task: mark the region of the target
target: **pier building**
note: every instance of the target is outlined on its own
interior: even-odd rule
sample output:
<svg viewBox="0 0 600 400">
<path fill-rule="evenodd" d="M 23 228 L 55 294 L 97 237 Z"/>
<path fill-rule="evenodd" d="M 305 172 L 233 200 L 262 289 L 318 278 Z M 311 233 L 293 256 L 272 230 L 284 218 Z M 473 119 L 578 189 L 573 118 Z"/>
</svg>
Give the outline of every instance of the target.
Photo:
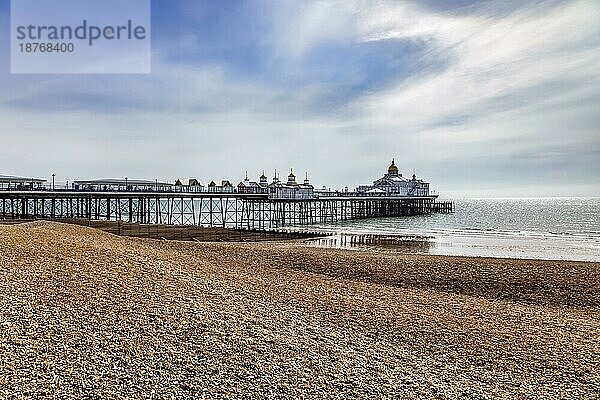
<svg viewBox="0 0 600 400">
<path fill-rule="evenodd" d="M 304 181 L 304 182 L 300 184 L 296 181 L 296 177 L 292 170 L 291 170 L 286 183 L 281 182 L 278 178 L 274 178 L 274 182 L 269 185 L 269 198 L 274 199 L 311 199 L 315 198 L 314 191 L 314 187 L 311 185 L 307 174 Z"/>
<path fill-rule="evenodd" d="M 182 179 L 184 180 L 177 179 L 174 186 L 176 192 L 187 193 L 199 193 L 205 191 L 205 187 L 200 180 L 193 178 L 188 179 Z"/>
<path fill-rule="evenodd" d="M 160 182 L 156 180 L 130 179 L 127 178 L 123 179 L 105 179 L 83 180 L 75 180 L 73 183 L 73 189 L 77 191 L 172 191 L 174 186 L 174 185 L 170 183 Z"/>
<path fill-rule="evenodd" d="M 380 178 L 376 180 L 370 185 L 361 185 L 356 188 L 356 192 L 362 194 L 378 196 L 384 195 L 403 196 L 429 196 L 429 183 L 422 179 L 418 179 L 414 172 L 412 178 L 406 179 L 400 172 L 393 159 L 387 173 Z"/>
<path fill-rule="evenodd" d="M 237 192 L 240 193 L 253 194 L 251 193 L 258 194 L 263 194 L 268 192 L 268 187 L 267 178 L 263 173 L 259 182 L 249 180 L 247 172 L 244 180 L 240 182 L 237 186 Z"/>
<path fill-rule="evenodd" d="M 0 175 L 0 190 L 33 190 L 42 188 L 42 185 L 47 182 L 45 179 L 41 179 L 28 177 L 21 177 L 9 175 Z"/>
<path fill-rule="evenodd" d="M 223 180 L 214 180 L 209 183 L 208 188 L 208 192 L 211 193 L 233 193 L 234 191 L 234 187 L 229 180 L 221 179 Z"/>
</svg>

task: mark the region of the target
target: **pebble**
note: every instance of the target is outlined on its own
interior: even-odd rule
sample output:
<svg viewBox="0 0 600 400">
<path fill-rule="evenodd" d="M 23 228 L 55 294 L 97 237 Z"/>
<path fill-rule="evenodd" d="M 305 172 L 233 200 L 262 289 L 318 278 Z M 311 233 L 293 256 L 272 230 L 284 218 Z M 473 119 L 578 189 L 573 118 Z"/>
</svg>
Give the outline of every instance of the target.
<svg viewBox="0 0 600 400">
<path fill-rule="evenodd" d="M 285 398 L 458 398 L 481 399 L 508 398 L 597 398 L 600 391 L 600 268 L 599 264 L 411 255 L 309 248 L 300 243 L 207 243 L 164 241 L 120 237 L 94 229 L 46 222 L 0 227 L 0 398 L 158 398 L 178 399 L 201 398 Z"/>
</svg>

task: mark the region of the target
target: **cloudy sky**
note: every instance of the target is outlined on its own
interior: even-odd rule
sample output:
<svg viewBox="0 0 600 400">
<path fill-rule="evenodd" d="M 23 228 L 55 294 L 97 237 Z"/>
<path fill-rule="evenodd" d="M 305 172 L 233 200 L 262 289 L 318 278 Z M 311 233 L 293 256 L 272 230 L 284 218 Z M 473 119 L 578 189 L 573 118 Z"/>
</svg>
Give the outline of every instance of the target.
<svg viewBox="0 0 600 400">
<path fill-rule="evenodd" d="M 406 175 L 414 169 L 442 194 L 475 196 L 600 195 L 600 5 L 600 1 L 502 1 L 438 0 L 416 1 L 238 1 L 157 0 L 152 2 L 152 73 L 147 75 L 18 75 L 9 73 L 9 0 L 0 0 L 0 105 L 0 174 L 47 177 L 54 172 L 62 181 L 78 178 L 122 177 L 170 180 L 180 177 L 241 179 L 246 171 L 258 177 L 263 169 L 271 176 L 276 168 L 286 174 L 291 166 L 299 176 L 308 171 L 315 186 L 344 187 L 372 181 L 384 172 L 392 157 Z"/>
</svg>

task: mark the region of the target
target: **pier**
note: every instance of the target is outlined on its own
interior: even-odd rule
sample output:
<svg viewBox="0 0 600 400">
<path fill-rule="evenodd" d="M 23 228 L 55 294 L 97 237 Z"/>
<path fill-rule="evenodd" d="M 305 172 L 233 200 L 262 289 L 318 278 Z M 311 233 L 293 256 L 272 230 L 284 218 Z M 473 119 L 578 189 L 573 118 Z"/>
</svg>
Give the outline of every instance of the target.
<svg viewBox="0 0 600 400">
<path fill-rule="evenodd" d="M 0 175 L 0 219 L 80 219 L 100 221 L 119 221 L 132 224 L 175 225 L 255 230 L 267 230 L 370 218 L 411 216 L 435 213 L 454 213 L 453 203 L 437 201 L 439 195 L 430 193 L 428 181 L 418 178 L 414 172 L 412 177 L 403 177 L 393 159 L 385 174 L 371 184 L 361 185 L 354 191 L 332 191 L 325 188 L 317 191 L 310 182 L 307 173 L 303 182 L 297 182 L 295 173 L 291 169 L 286 181 L 281 181 L 276 171 L 271 184 L 264 172 L 257 182 L 250 180 L 247 174 L 244 180 L 235 186 L 228 180 L 211 181 L 206 187 L 198 179 L 178 180 L 173 184 L 156 180 L 116 179 L 77 180 L 61 189 L 56 189 L 54 178 L 50 187 L 44 186 L 45 180 Z"/>
<path fill-rule="evenodd" d="M 439 202 L 436 195 L 424 196 L 378 196 L 355 193 L 339 193 L 335 195 L 324 195 L 307 199 L 275 199 L 266 194 L 244 193 L 217 193 L 205 192 L 197 193 L 116 191 L 106 192 L 64 191 L 0 191 L 0 219 L 54 219 L 69 218 L 112 221 L 143 224 L 186 225 L 227 228 L 264 230 L 369 218 L 409 216 L 436 213 L 450 213 L 454 211 L 452 202 Z"/>
</svg>

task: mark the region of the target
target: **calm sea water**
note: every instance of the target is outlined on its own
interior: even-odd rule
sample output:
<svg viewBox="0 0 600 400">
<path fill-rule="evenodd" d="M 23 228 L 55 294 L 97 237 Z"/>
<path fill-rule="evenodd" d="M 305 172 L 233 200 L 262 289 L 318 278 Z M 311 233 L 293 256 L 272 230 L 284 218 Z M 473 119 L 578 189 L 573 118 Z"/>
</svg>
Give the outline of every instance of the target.
<svg viewBox="0 0 600 400">
<path fill-rule="evenodd" d="M 424 216 L 374 219 L 342 222 L 334 224 L 318 225 L 319 229 L 337 234 L 329 243 L 336 247 L 345 247 L 347 242 L 343 237 L 368 234 L 414 236 L 427 241 L 426 251 L 422 246 L 416 251 L 434 254 L 577 260 L 600 261 L 600 198 L 544 198 L 510 199 L 451 199 L 455 204 L 456 212 L 452 214 L 436 214 Z"/>
</svg>

